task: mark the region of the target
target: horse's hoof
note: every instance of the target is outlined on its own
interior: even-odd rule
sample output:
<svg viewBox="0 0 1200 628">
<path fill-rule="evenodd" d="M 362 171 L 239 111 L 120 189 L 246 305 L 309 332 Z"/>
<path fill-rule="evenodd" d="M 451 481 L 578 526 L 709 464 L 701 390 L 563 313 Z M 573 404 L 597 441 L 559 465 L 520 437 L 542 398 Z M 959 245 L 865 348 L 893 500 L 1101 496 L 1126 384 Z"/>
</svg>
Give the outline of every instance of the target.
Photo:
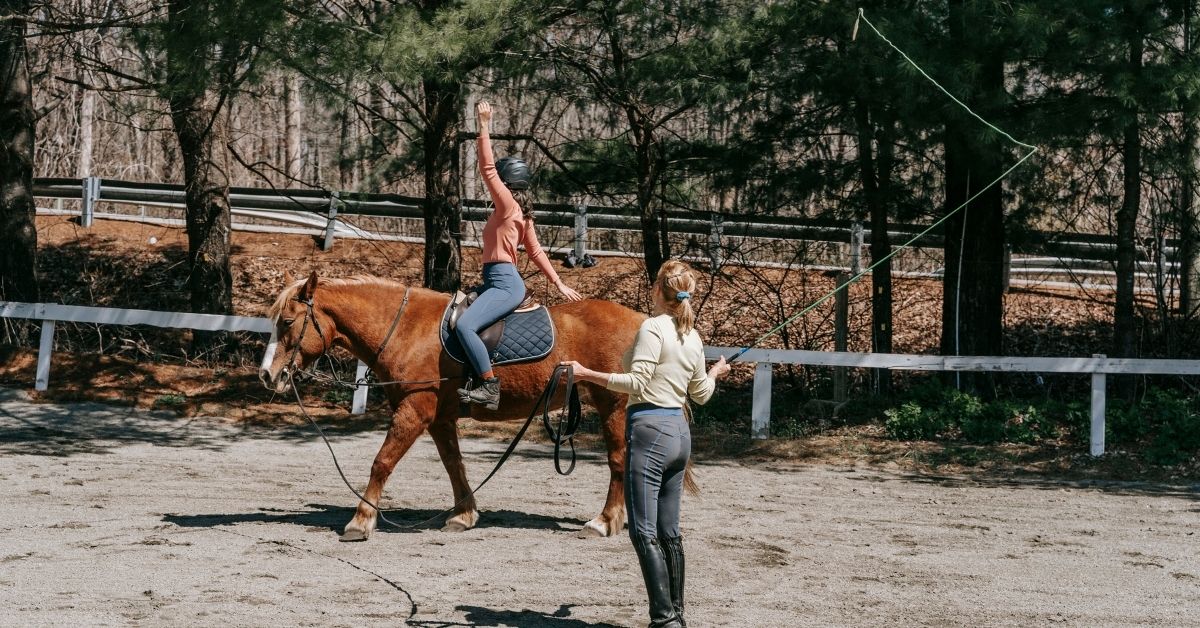
<svg viewBox="0 0 1200 628">
<path fill-rule="evenodd" d="M 584 527 L 581 530 L 579 536 L 582 538 L 602 538 L 608 536 L 606 527 L 595 519 L 586 523 Z"/>
<path fill-rule="evenodd" d="M 462 532 L 473 528 L 477 522 L 478 518 L 478 513 L 463 513 L 455 516 L 447 520 L 443 526 L 442 531 L 447 532 Z"/>
<path fill-rule="evenodd" d="M 348 528 L 339 537 L 339 541 L 344 542 L 359 542 L 368 540 L 369 535 L 365 530 Z"/>
<path fill-rule="evenodd" d="M 451 520 L 446 522 L 441 531 L 446 532 L 463 532 L 469 529 L 463 522 Z"/>
</svg>

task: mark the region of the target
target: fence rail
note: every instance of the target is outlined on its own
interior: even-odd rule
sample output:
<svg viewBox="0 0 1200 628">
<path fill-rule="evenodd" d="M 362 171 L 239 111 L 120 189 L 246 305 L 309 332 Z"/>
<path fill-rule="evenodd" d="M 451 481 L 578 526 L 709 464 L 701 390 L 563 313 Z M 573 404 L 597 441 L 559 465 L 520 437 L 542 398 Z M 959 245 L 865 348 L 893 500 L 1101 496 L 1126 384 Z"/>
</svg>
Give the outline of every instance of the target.
<svg viewBox="0 0 1200 628">
<path fill-rule="evenodd" d="M 393 194 L 370 194 L 308 189 L 287 189 L 230 187 L 230 203 L 234 209 L 314 213 L 324 216 L 330 225 L 335 225 L 337 214 L 418 219 L 424 218 L 422 198 Z M 708 211 L 668 211 L 666 215 L 668 230 L 674 233 L 709 236 L 710 242 L 731 237 L 741 237 L 845 243 L 855 237 L 856 220 L 726 214 Z M 182 206 L 185 199 L 182 185 L 88 178 L 38 178 L 34 180 L 34 197 L 81 200 L 82 223 L 90 226 L 97 200 L 137 204 Z M 1011 243 L 1012 252 L 1021 255 L 1041 255 L 1104 262 L 1115 262 L 1116 241 L 1111 236 L 1023 230 Z M 533 212 L 541 225 L 576 228 L 576 248 L 588 228 L 640 230 L 640 217 L 633 209 L 602 206 L 543 203 Z M 925 230 L 928 225 L 893 223 L 887 227 L 891 241 L 906 241 Z M 475 221 L 486 220 L 490 205 L 487 201 L 468 199 L 463 201 L 463 219 Z M 916 246 L 942 249 L 943 235 L 939 228 L 917 240 Z M 1163 242 L 1163 253 L 1172 260 L 1177 254 L 1178 242 L 1172 239 Z M 870 246 L 870 235 L 869 231 L 858 236 L 862 245 Z M 332 231 L 325 246 L 332 246 Z"/>
<path fill-rule="evenodd" d="M 742 362 L 755 363 L 751 417 L 751 435 L 755 438 L 769 438 L 770 430 L 772 368 L 776 364 L 811 366 L 950 371 L 1072 373 L 1091 375 L 1091 410 L 1090 453 L 1094 456 L 1103 455 L 1105 448 L 1106 377 L 1110 374 L 1200 375 L 1200 360 L 1118 359 L 1099 355 L 1071 358 L 946 356 L 761 349 L 751 349 L 742 356 Z M 167 328 L 273 333 L 271 319 L 264 318 L 33 303 L 0 302 L 0 318 L 39 320 L 42 326 L 35 382 L 35 390 L 47 390 L 56 321 L 114 325 L 148 325 Z M 358 415 L 365 411 L 368 387 L 357 386 L 350 411 Z M 731 347 L 706 347 L 706 357 L 710 359 L 731 355 L 740 349 Z M 276 349 L 273 334 L 264 355 L 264 367 Z M 367 365 L 358 362 L 356 380 L 361 382 L 367 372 Z"/>
</svg>

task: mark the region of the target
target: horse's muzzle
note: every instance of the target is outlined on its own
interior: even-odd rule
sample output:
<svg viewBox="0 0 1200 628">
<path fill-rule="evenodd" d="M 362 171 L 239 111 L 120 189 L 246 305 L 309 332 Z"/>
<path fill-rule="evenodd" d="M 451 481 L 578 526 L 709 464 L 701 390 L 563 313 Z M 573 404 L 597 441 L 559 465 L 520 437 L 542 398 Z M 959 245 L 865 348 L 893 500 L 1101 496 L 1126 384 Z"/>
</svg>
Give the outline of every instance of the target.
<svg viewBox="0 0 1200 628">
<path fill-rule="evenodd" d="M 286 393 L 289 389 L 290 380 L 289 373 L 289 368 L 285 365 L 277 375 L 273 377 L 269 369 L 260 369 L 259 374 L 259 379 L 267 389 L 279 394 Z"/>
</svg>

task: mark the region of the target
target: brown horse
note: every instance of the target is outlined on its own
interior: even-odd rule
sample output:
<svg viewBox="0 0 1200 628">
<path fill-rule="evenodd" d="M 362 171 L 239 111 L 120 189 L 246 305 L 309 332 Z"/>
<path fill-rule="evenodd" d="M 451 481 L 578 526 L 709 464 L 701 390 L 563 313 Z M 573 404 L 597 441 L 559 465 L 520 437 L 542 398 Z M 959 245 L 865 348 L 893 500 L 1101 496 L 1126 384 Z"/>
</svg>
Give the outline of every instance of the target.
<svg viewBox="0 0 1200 628">
<path fill-rule="evenodd" d="M 279 394 L 288 391 L 289 374 L 303 369 L 334 346 L 342 347 L 373 368 L 379 382 L 415 382 L 385 386 L 393 419 L 373 464 L 368 485 L 354 517 L 345 527 L 342 540 L 365 540 L 376 527 L 377 512 L 365 502 L 377 503 L 393 468 L 424 430 L 431 434 L 450 479 L 455 507 L 443 530 L 461 531 L 475 527 L 479 517 L 460 453 L 457 426 L 461 404 L 456 389 L 463 386 L 465 367 L 448 357 L 440 345 L 439 322 L 451 296 L 420 288 L 409 288 L 397 282 L 369 277 L 319 280 L 315 272 L 305 281 L 289 282 L 270 309 L 277 345 L 274 356 L 267 357 L 259 377 Z M 563 359 L 585 360 L 590 367 L 609 372 L 620 371 L 620 359 L 646 316 L 609 301 L 587 300 L 550 307 L 557 342 L 550 355 L 539 361 L 496 367 L 503 386 L 499 411 L 472 406 L 471 417 L 482 422 L 527 418 L 556 366 Z M 607 537 L 621 532 L 624 522 L 625 396 L 591 384 L 580 383 L 581 398 L 599 411 L 611 475 L 606 502 L 599 515 L 584 525 L 584 534 Z"/>
</svg>

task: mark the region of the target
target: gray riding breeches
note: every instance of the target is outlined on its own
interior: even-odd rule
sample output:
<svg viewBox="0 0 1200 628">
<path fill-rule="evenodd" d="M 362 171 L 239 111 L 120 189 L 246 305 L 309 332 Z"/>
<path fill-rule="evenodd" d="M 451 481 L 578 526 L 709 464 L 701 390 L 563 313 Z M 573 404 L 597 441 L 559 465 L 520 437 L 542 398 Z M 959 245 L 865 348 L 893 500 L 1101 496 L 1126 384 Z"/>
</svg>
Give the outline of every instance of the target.
<svg viewBox="0 0 1200 628">
<path fill-rule="evenodd" d="M 627 408 L 625 484 L 626 508 L 629 520 L 629 532 L 631 536 L 640 535 L 644 538 L 672 538 L 680 536 L 679 522 L 680 504 L 685 470 L 691 447 L 690 430 L 681 408 L 663 408 L 649 404 L 638 404 Z"/>
</svg>

